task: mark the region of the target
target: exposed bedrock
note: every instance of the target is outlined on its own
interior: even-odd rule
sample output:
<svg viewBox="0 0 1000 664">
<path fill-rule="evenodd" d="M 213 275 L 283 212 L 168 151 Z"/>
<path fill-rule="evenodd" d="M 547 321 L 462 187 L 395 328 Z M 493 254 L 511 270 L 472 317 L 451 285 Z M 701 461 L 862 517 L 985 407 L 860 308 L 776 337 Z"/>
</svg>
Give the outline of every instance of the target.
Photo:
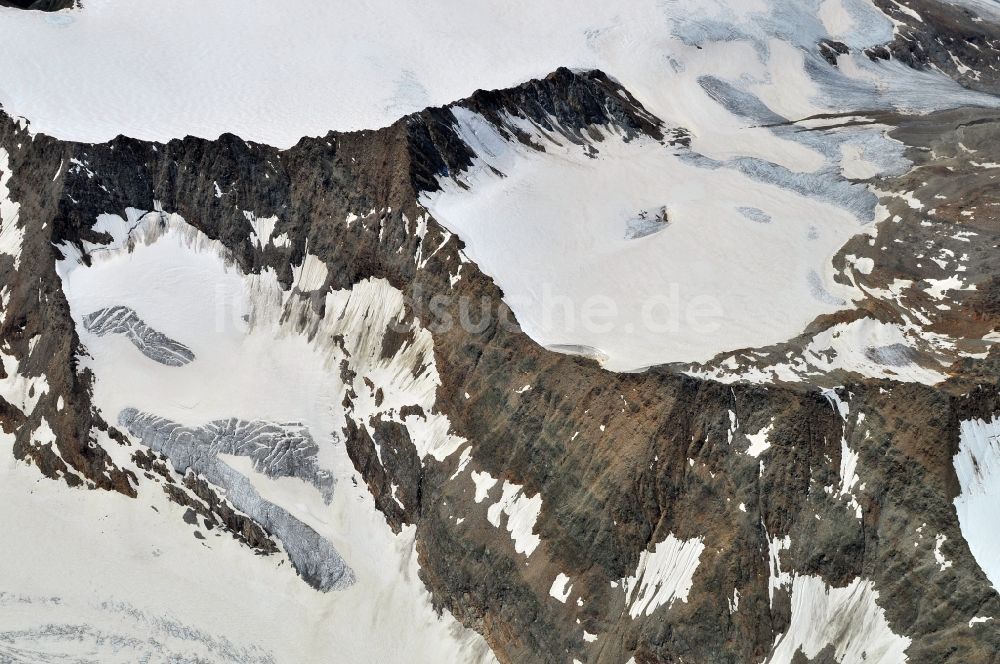
<svg viewBox="0 0 1000 664">
<path fill-rule="evenodd" d="M 874 4 L 896 24 L 894 40 L 884 45 L 867 49 L 866 54 L 873 59 L 895 59 L 915 69 L 938 69 L 969 89 L 996 94 L 1000 91 L 1000 30 L 997 23 L 997 11 L 990 3 L 962 2 L 943 2 L 939 0 L 874 0 Z"/>
<path fill-rule="evenodd" d="M 80 0 L 0 0 L 0 7 L 10 7 L 22 9 L 42 11 L 57 11 L 65 9 L 70 9 L 78 6 Z"/>
<path fill-rule="evenodd" d="M 424 472 L 406 428 L 397 422 L 378 420 L 372 423 L 373 433 L 349 419 L 345 433 L 345 443 L 352 462 L 365 481 L 375 499 L 378 508 L 394 531 L 399 532 L 403 525 L 419 523 Z"/>
</svg>

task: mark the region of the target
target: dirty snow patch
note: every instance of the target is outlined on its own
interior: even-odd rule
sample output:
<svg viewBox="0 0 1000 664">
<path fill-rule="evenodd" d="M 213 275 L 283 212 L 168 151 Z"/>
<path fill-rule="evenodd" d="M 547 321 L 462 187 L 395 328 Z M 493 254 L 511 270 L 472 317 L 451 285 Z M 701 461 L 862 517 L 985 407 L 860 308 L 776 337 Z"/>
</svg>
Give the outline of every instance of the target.
<svg viewBox="0 0 1000 664">
<path fill-rule="evenodd" d="M 502 496 L 498 502 L 488 508 L 487 517 L 491 524 L 499 528 L 501 515 L 507 515 L 506 527 L 514 542 L 515 551 L 530 557 L 541 541 L 540 537 L 533 532 L 542 504 L 542 498 L 540 493 L 528 498 L 521 486 L 505 481 L 502 486 Z"/>
<path fill-rule="evenodd" d="M 790 664 L 799 650 L 808 659 L 813 659 L 826 647 L 832 645 L 834 649 L 834 660 L 840 664 L 866 664 L 872 662 L 883 664 L 903 664 L 908 660 L 905 653 L 911 639 L 894 633 L 888 623 L 884 611 L 877 603 L 879 595 L 870 581 L 857 578 L 843 588 L 829 587 L 818 576 L 795 576 L 791 586 L 791 624 L 775 645 L 768 664 Z"/>
</svg>

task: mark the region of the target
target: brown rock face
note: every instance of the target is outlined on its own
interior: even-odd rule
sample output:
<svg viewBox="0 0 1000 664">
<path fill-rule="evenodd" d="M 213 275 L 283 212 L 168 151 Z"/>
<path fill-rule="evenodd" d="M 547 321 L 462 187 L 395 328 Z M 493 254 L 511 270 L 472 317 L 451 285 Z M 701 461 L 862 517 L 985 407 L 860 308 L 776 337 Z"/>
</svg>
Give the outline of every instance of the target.
<svg viewBox="0 0 1000 664">
<path fill-rule="evenodd" d="M 226 246 L 246 273 L 273 267 L 287 286 L 308 249 L 328 266 L 327 288 L 349 288 L 365 278 L 384 278 L 407 296 L 407 311 L 396 332 L 381 339 L 385 358 L 412 342 L 412 331 L 433 307 L 457 320 L 461 300 L 488 303 L 490 322 L 475 332 L 457 325 L 433 331 L 434 360 L 442 382 L 435 407 L 448 418 L 469 454 L 421 460 L 406 428 L 382 418 L 350 423 L 343 433 L 351 459 L 392 528 L 415 525 L 422 578 L 437 604 L 483 634 L 503 662 L 760 662 L 792 624 L 794 578 L 818 578 L 828 589 L 870 583 L 891 632 L 907 637 L 911 662 L 988 663 L 1000 649 L 1000 630 L 969 630 L 973 615 L 1000 615 L 1000 599 L 971 555 L 958 526 L 953 504 L 959 419 L 997 411 L 996 353 L 962 370 L 982 383 L 973 390 L 960 381 L 938 388 L 884 381 L 853 382 L 833 393 L 804 386 L 721 385 L 660 368 L 637 374 L 613 374 L 591 361 L 543 350 L 520 331 L 495 284 L 459 254 L 463 244 L 430 217 L 424 237 L 416 234 L 420 194 L 469 166 L 474 155 L 455 130 L 451 106 L 414 114 L 383 130 L 327 135 L 281 151 L 226 135 L 213 142 L 191 138 L 158 145 L 120 137 L 103 146 L 66 143 L 39 136 L 30 141 L 7 117 L 0 118 L 0 143 L 12 156 L 11 196 L 22 205 L 20 222 L 27 231 L 20 269 L 0 262 L 0 279 L 13 286 L 10 310 L 0 334 L 26 376 L 46 376 L 50 389 L 29 414 L 0 402 L 0 425 L 17 430 L 17 453 L 51 476 L 134 495 L 135 475 L 114 465 L 102 447 L 89 445 L 92 430 L 109 430 L 90 402 L 91 377 L 75 365 L 81 349 L 54 266 L 60 245 L 102 240 L 91 228 L 98 214 L 133 207 L 150 211 L 155 201 Z M 612 125 L 627 137 L 661 141 L 680 140 L 605 75 L 560 72 L 509 91 L 478 93 L 460 105 L 481 114 L 519 142 L 544 150 L 503 122 L 506 114 L 527 118 L 599 152 L 598 127 Z M 670 538 L 702 546 L 687 597 L 637 611 L 624 583 L 647 556 Z M 139 467 L 205 520 L 226 526 L 259 550 L 272 552 L 274 543 L 192 478 L 174 482 L 143 455 Z M 491 513 L 507 484 L 542 503 L 532 531 L 540 541 L 528 556 L 511 537 L 511 515 Z M 280 218 L 274 234 L 288 234 L 291 254 L 250 244 L 243 209 Z M 44 416 L 57 434 L 57 450 L 33 445 L 32 436 Z M 935 565 L 934 538 L 923 532 L 947 535 L 948 570 Z M 60 172 L 60 164 L 72 157 L 86 163 L 96 176 Z M 559 573 L 572 581 L 565 602 L 549 593 Z M 481 500 L 472 473 L 487 473 L 496 480 Z M 765 431 L 767 448 L 750 455 L 751 438 Z M 425 246 L 436 249 L 419 267 L 413 256 Z M 858 477 L 843 491 L 845 463 Z M 836 661 L 829 647 L 811 661 Z M 349 395 L 339 407 L 350 413 L 357 395 Z M 220 198 L 213 182 L 233 183 Z M 426 416 L 419 407 L 408 407 L 406 416 Z"/>
<path fill-rule="evenodd" d="M 997 47 L 1000 43 L 1000 33 L 986 7 L 978 8 L 972 3 L 939 2 L 935 0 L 874 0 L 873 4 L 897 24 L 894 40 L 882 46 L 868 49 L 865 53 L 872 59 L 895 59 L 915 69 L 937 68 L 969 89 L 995 94 L 1000 92 L 1000 58 Z"/>
</svg>

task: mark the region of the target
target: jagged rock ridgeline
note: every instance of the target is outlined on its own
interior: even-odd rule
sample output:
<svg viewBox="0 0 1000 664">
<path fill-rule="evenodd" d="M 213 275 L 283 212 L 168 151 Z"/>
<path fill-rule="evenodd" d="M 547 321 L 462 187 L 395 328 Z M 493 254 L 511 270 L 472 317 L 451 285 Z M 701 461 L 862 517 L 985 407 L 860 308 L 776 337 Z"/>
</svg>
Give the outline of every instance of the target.
<svg viewBox="0 0 1000 664">
<path fill-rule="evenodd" d="M 968 2 L 938 2 L 931 0 L 874 0 L 874 4 L 897 25 L 894 39 L 885 45 L 870 48 L 865 51 L 870 58 L 895 59 L 915 69 L 936 69 L 944 72 L 969 89 L 995 94 L 1000 92 L 1000 57 L 996 48 L 1000 35 L 996 21 L 996 10 L 987 3 L 980 4 Z"/>
<path fill-rule="evenodd" d="M 79 6 L 79 0 L 0 0 L 0 7 L 10 7 L 22 9 L 42 11 L 59 11 L 65 9 L 71 9 Z"/>
<path fill-rule="evenodd" d="M 439 178 L 459 173 L 470 167 L 475 154 L 471 147 L 461 140 L 457 130 L 453 110 L 459 107 L 480 114 L 506 135 L 536 149 L 545 150 L 525 129 L 510 122 L 508 118 L 523 118 L 574 143 L 584 143 L 594 139 L 593 129 L 603 126 L 616 126 L 629 138 L 643 135 L 658 140 L 663 140 L 665 129 L 660 121 L 651 115 L 625 90 L 601 71 L 579 72 L 561 68 L 543 80 L 532 81 L 516 88 L 497 91 L 478 91 L 468 99 L 439 109 L 430 109 L 407 118 L 402 122 L 409 128 L 411 181 L 417 192 L 432 191 L 439 187 Z"/>
<path fill-rule="evenodd" d="M 458 325 L 432 332 L 431 349 L 439 383 L 432 404 L 462 441 L 450 455 L 419 454 L 409 429 L 376 408 L 341 431 L 352 460 L 392 525 L 415 525 L 421 573 L 435 603 L 484 634 L 501 661 L 761 661 L 779 644 L 782 653 L 899 661 L 989 662 L 1000 645 L 996 631 L 967 625 L 974 616 L 1000 614 L 1000 602 L 964 542 L 951 501 L 956 491 L 952 457 L 958 450 L 958 419 L 996 410 L 995 354 L 980 360 L 974 371 L 994 381 L 974 392 L 882 381 L 859 382 L 827 394 L 805 386 L 724 385 L 659 369 L 639 374 L 611 374 L 589 360 L 545 351 L 515 327 L 495 320 L 475 332 Z M 104 145 L 80 145 L 34 136 L 4 116 L 0 144 L 9 157 L 9 197 L 20 206 L 14 227 L 25 230 L 16 255 L 0 254 L 5 300 L 2 333 L 5 371 L 39 384 L 17 403 L 16 450 L 50 475 L 128 493 L 139 479 L 88 444 L 92 428 L 110 428 L 90 402 L 90 375 L 75 368 L 82 349 L 55 265 L 75 248 L 84 265 L 109 238 L 93 227 L 99 214 L 131 208 L 173 210 L 208 237 L 222 244 L 244 274 L 269 271 L 317 317 L 325 314 L 322 292 L 377 278 L 405 295 L 401 329 L 369 341 L 384 361 L 416 343 L 413 322 L 441 294 L 484 299 L 495 312 L 506 312 L 501 291 L 461 254 L 462 243 L 420 208 L 419 195 L 469 166 L 476 155 L 455 129 L 454 107 L 477 113 L 529 149 L 544 149 L 508 119 L 521 117 L 598 151 L 609 126 L 626 136 L 668 142 L 672 134 L 606 75 L 562 70 L 545 79 L 410 116 L 386 129 L 305 139 L 286 152 L 223 135 L 217 142 L 189 138 L 159 145 L 123 138 Z M 169 423 L 129 412 L 122 427 L 173 457 Z M 362 399 L 380 402 L 377 384 L 361 391 L 366 366 L 352 353 L 340 371 L 359 387 L 342 408 L 357 411 Z M 277 218 L 267 237 L 287 237 L 287 243 L 260 243 L 245 211 L 256 219 Z M 819 636 L 804 627 L 803 611 L 825 617 Z M 405 421 L 432 414 L 416 407 L 392 414 Z M 314 263 L 307 288 L 295 267 Z M 50 442 L 39 441 L 44 421 L 56 433 Z M 445 311 L 458 318 L 459 299 L 452 296 Z M 421 374 L 422 367 L 399 366 L 400 373 Z M 942 571 L 938 553 L 952 564 Z"/>
</svg>

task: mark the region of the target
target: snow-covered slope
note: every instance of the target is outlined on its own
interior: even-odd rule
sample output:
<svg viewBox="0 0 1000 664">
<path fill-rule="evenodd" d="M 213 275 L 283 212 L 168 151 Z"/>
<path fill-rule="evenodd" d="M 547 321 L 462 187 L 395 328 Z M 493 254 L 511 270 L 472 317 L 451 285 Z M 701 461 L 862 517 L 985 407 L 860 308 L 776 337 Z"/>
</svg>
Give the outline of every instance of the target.
<svg viewBox="0 0 1000 664">
<path fill-rule="evenodd" d="M 364 282 L 350 292 L 331 293 L 329 327 L 304 333 L 281 321 L 284 305 L 294 306 L 295 297 L 281 288 L 272 272 L 244 276 L 221 247 L 174 215 L 128 209 L 126 216 L 104 215 L 95 226 L 114 238 L 109 246 L 89 246 L 93 262 L 89 267 L 77 262 L 78 254 L 70 247 L 58 269 L 87 353 L 80 362 L 95 373 L 94 402 L 110 420 L 120 419 L 123 429 L 169 459 L 178 472 L 192 471 L 224 490 L 226 499 L 277 538 L 284 552 L 259 558 L 219 532 L 203 533 L 182 524 L 178 506 L 169 502 L 155 484 L 137 500 L 89 494 L 81 500 L 72 529 L 54 528 L 55 536 L 19 540 L 7 554 L 24 569 L 22 586 L 2 589 L 29 597 L 16 621 L 28 630 L 15 644 L 27 653 L 71 648 L 46 635 L 44 621 L 106 621 L 104 616 L 125 610 L 128 617 L 109 637 L 80 626 L 82 639 L 105 661 L 135 661 L 154 652 L 140 625 L 170 619 L 199 629 L 197 638 L 179 637 L 172 649 L 235 661 L 251 661 L 215 648 L 219 639 L 244 639 L 228 648 L 251 648 L 262 661 L 298 662 L 343 661 L 492 661 L 482 638 L 461 626 L 447 613 L 437 616 L 418 577 L 412 526 L 394 535 L 350 461 L 338 432 L 344 428 L 344 381 L 336 368 L 344 357 L 361 363 L 368 342 L 382 346 L 375 321 L 380 314 L 388 322 L 399 313 L 401 300 L 385 282 Z M 390 397 L 386 408 L 423 403 L 432 417 L 434 376 L 401 384 L 393 378 L 405 374 L 425 349 L 409 346 L 398 359 L 370 367 L 354 365 Z M 112 334 L 90 322 L 94 313 L 122 306 L 165 339 L 190 349 L 190 362 L 172 363 L 126 334 Z M 34 483 L 29 471 L 8 461 L 5 465 L 5 519 L 57 519 L 45 502 L 28 509 Z M 83 546 L 99 564 L 80 589 L 63 579 L 25 570 L 55 569 L 66 576 L 79 573 L 79 566 L 58 560 Z M 46 612 L 44 598 L 82 590 L 90 584 L 105 586 L 105 593 L 66 598 L 65 619 Z M 433 421 L 414 423 L 414 438 L 433 450 L 439 435 Z M 58 487 L 51 509 L 59 513 L 58 501 L 75 501 L 68 489 Z M 149 517 L 171 525 L 143 525 L 139 542 L 128 533 Z M 109 451 L 119 450 L 119 464 L 131 465 L 128 451 L 105 439 Z M 102 650 L 102 638 L 121 638 L 125 642 Z M 160 557 L 169 549 L 168 568 L 159 578 Z M 97 539 L 86 534 L 103 528 L 107 534 Z M 345 356 L 331 337 L 342 337 Z M 304 310 L 290 320 L 308 320 Z M 101 608 L 99 601 L 124 609 Z"/>
<path fill-rule="evenodd" d="M 636 0 L 625 4 L 575 0 L 398 3 L 387 0 L 352 2 L 233 0 L 159 2 L 155 0 L 88 0 L 81 9 L 48 14 L 0 8 L 0 60 L 5 63 L 0 102 L 10 114 L 31 119 L 34 130 L 69 139 L 100 142 L 119 134 L 159 140 L 191 134 L 210 138 L 229 131 L 248 139 L 287 147 L 306 135 L 387 125 L 402 115 L 467 96 L 476 89 L 499 89 L 544 75 L 558 67 L 601 68 L 617 78 L 659 117 L 692 128 L 711 155 L 766 154 L 779 163 L 815 164 L 809 152 L 780 142 L 768 147 L 764 130 L 753 130 L 711 101 L 697 79 L 703 75 L 741 84 L 781 115 L 807 116 L 831 104 L 852 108 L 871 108 L 857 102 L 877 97 L 879 106 L 937 107 L 959 92 L 956 85 L 939 74 L 918 74 L 896 65 L 874 65 L 857 49 L 891 39 L 894 24 L 864 0 L 778 0 L 766 3 L 737 0 Z M 815 78 L 816 42 L 831 35 L 856 51 L 840 58 L 840 74 Z"/>
<path fill-rule="evenodd" d="M 580 141 L 512 116 L 491 121 L 465 108 L 454 109 L 460 136 L 478 157 L 470 172 L 441 178 L 441 191 L 430 192 L 423 201 L 436 218 L 466 241 L 468 255 L 497 281 L 526 331 L 545 347 L 597 357 L 607 369 L 623 371 L 672 362 L 704 362 L 723 352 L 773 345 L 801 334 L 816 317 L 852 307 L 874 292 L 852 287 L 853 273 L 871 272 L 870 258 L 838 271 L 831 260 L 854 234 L 876 235 L 875 222 L 886 219 L 873 191 L 856 180 L 901 174 L 907 167 L 903 145 L 885 136 L 888 128 L 869 116 L 875 108 L 924 112 L 961 103 L 996 104 L 995 98 L 966 91 L 939 73 L 917 72 L 892 64 L 875 64 L 859 53 L 841 55 L 832 67 L 815 47 L 818 39 L 846 39 L 853 49 L 889 38 L 891 21 L 863 3 L 823 2 L 820 7 L 776 2 L 761 6 L 666 3 L 659 31 L 649 26 L 628 52 L 610 38 L 593 42 L 599 61 L 668 127 L 682 127 L 688 140 L 669 151 L 655 141 L 621 139 L 613 127 L 597 128 L 597 138 Z M 937 382 L 945 375 L 905 358 L 919 347 L 949 346 L 949 341 L 905 326 L 877 320 L 853 338 L 860 357 L 851 359 L 819 335 L 803 358 L 757 372 L 766 380 L 804 380 L 836 368 L 866 376 Z M 902 364 L 879 360 L 885 329 L 893 333 L 903 351 Z M 737 381 L 753 375 L 721 367 L 706 374 Z M 726 24 L 735 14 L 746 20 L 738 30 Z"/>
<path fill-rule="evenodd" d="M 977 561 L 995 588 L 1000 589 L 1000 532 L 995 525 L 1000 503 L 1000 421 L 995 416 L 991 421 L 969 420 L 961 422 L 960 448 L 954 459 L 955 468 L 962 492 L 954 501 L 964 537 Z"/>
<path fill-rule="evenodd" d="M 797 334 L 817 315 L 834 312 L 860 293 L 833 283 L 830 257 L 852 236 L 863 231 L 866 220 L 825 199 L 803 195 L 782 181 L 766 182 L 733 168 L 705 162 L 682 145 L 673 150 L 647 137 L 625 142 L 609 127 L 605 141 L 582 145 L 522 122 L 545 152 L 537 152 L 503 136 L 480 116 L 457 108 L 461 135 L 480 158 L 469 175 L 443 181 L 444 190 L 427 195 L 425 203 L 434 216 L 466 241 L 468 256 L 495 278 L 528 334 L 547 347 L 594 349 L 609 370 L 631 370 L 668 362 L 708 360 L 721 351 L 776 343 Z M 660 209 L 667 220 L 656 222 L 640 237 L 630 237 L 630 223 Z"/>
<path fill-rule="evenodd" d="M 305 585 L 279 556 L 258 557 L 227 535 L 219 536 L 184 523 L 184 508 L 170 501 L 157 485 L 147 485 L 137 501 L 109 492 L 74 489 L 41 478 L 34 469 L 12 459 L 6 436 L 0 432 L 4 444 L 0 472 L 0 520 L 12 534 L 3 550 L 3 586 L 0 597 L 0 661 L 37 664 L 56 660 L 121 664 L 201 661 L 243 664 L 397 661 L 436 663 L 444 661 L 491 661 L 480 638 L 459 627 L 448 615 L 438 619 L 418 578 L 411 531 L 396 537 L 380 522 L 367 490 L 344 482 L 332 507 L 294 486 L 276 486 L 283 499 L 322 508 L 334 531 L 351 532 L 366 552 L 350 559 L 361 581 L 349 590 L 323 594 Z"/>
</svg>

